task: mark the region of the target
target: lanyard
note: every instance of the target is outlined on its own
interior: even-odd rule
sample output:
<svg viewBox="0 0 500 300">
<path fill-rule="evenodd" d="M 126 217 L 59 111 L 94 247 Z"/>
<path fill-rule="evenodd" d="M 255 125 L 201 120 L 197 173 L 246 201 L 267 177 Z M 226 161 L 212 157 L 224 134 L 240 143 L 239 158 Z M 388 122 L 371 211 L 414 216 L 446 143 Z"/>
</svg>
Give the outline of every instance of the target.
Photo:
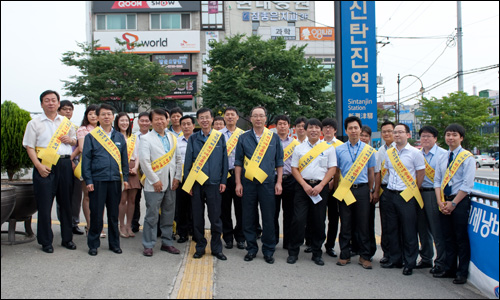
<svg viewBox="0 0 500 300">
<path fill-rule="evenodd" d="M 354 156 L 353 158 L 352 154 L 350 150 L 351 146 L 351 144 L 349 141 L 348 149 L 349 153 L 353 163 L 354 163 L 355 160 L 359 152 L 359 151 L 361 144 L 361 142 L 360 144 L 358 140 L 358 144 L 357 149 L 354 155 Z"/>
</svg>

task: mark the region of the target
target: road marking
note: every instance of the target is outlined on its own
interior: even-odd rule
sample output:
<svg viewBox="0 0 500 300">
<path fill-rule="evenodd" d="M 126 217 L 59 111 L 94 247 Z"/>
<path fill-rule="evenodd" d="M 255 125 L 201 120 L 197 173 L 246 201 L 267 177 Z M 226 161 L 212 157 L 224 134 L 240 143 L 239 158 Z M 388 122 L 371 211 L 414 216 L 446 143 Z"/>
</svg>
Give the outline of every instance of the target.
<svg viewBox="0 0 500 300">
<path fill-rule="evenodd" d="M 189 252 L 188 251 L 183 274 L 178 275 L 182 277 L 178 293 L 176 299 L 213 299 L 213 289 L 214 259 L 211 254 L 211 251 L 207 249 L 206 255 L 199 259 L 194 259 L 193 256 L 196 250 L 195 248 L 196 244 L 194 241 L 191 241 Z M 205 229 L 205 238 L 210 242 L 210 231 Z"/>
</svg>

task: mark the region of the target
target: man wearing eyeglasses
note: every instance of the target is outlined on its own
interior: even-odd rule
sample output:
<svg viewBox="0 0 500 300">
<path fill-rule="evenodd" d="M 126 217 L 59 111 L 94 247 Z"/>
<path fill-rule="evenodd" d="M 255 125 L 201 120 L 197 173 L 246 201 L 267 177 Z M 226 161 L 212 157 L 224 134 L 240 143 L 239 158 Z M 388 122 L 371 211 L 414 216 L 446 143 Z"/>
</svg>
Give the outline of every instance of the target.
<svg viewBox="0 0 500 300">
<path fill-rule="evenodd" d="M 265 128 L 267 119 L 265 107 L 259 106 L 253 108 L 251 112 L 251 121 L 254 128 L 241 135 L 238 141 L 235 158 L 235 168 L 236 194 L 242 198 L 243 220 L 243 230 L 247 244 L 247 254 L 244 258 L 245 261 L 252 261 L 258 252 L 256 215 L 258 203 L 260 205 L 263 229 L 262 240 L 262 250 L 266 263 L 274 264 L 273 256 L 276 244 L 274 227 L 275 203 L 275 195 L 282 194 L 283 158 L 283 149 L 278 135 Z M 276 183 L 275 180 L 275 169 L 276 171 Z"/>
<path fill-rule="evenodd" d="M 410 137 L 410 130 L 407 124 L 397 124 L 394 129 L 394 133 L 395 146 L 387 151 L 385 158 L 385 166 L 388 170 L 389 178 L 387 189 L 388 195 L 387 208 L 387 219 L 388 239 L 390 243 L 389 262 L 381 266 L 385 268 L 401 267 L 404 260 L 405 264 L 403 271 L 403 275 L 411 275 L 416 265 L 416 261 L 418 254 L 417 221 L 417 209 L 424 208 L 419 189 L 422 184 L 425 174 L 425 161 L 420 151 L 413 147 L 407 142 Z M 402 239 L 402 244 L 398 246 L 400 237 L 397 229 L 401 225 Z"/>
<path fill-rule="evenodd" d="M 438 130 L 432 126 L 423 126 L 419 132 L 422 147 L 422 153 L 425 159 L 426 165 L 424 181 L 420 190 L 424 203 L 424 210 L 418 210 L 418 230 L 421 246 L 420 254 L 422 259 L 417 263 L 416 268 L 431 268 L 430 273 L 434 274 L 439 273 L 444 271 L 445 257 L 445 244 L 440 226 L 439 209 L 437 205 L 434 187 L 434 179 L 435 169 L 438 163 L 446 158 L 447 151 L 437 145 Z M 437 256 L 432 266 L 432 259 L 434 256 L 433 240 L 436 247 Z"/>
</svg>

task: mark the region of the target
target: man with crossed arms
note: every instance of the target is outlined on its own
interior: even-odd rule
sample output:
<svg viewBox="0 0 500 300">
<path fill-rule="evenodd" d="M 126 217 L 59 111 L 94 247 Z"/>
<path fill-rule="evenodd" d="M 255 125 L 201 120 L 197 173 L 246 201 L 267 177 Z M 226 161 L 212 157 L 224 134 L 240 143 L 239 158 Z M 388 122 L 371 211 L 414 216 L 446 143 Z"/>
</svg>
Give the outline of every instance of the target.
<svg viewBox="0 0 500 300">
<path fill-rule="evenodd" d="M 323 266 L 322 253 L 321 248 L 326 237 L 325 232 L 325 227 L 326 209 L 329 190 L 328 184 L 335 174 L 337 164 L 336 157 L 335 148 L 326 142 L 319 140 L 323 126 L 321 122 L 317 119 L 312 118 L 308 120 L 305 126 L 308 140 L 297 146 L 292 156 L 292 173 L 298 184 L 295 187 L 294 212 L 291 231 L 295 233 L 291 237 L 288 253 L 287 263 L 294 264 L 298 258 L 299 251 L 304 239 L 305 227 L 308 217 L 311 217 L 312 234 L 311 238 L 312 260 L 318 265 Z"/>
<path fill-rule="evenodd" d="M 394 129 L 394 133 L 395 147 L 388 150 L 385 156 L 385 166 L 389 171 L 387 213 L 387 226 L 390 244 L 390 249 L 389 262 L 381 265 L 384 268 L 391 268 L 395 267 L 400 268 L 404 258 L 405 265 L 403 271 L 403 275 L 411 275 L 413 270 L 416 266 L 416 262 L 418 254 L 417 221 L 417 209 L 423 208 L 423 201 L 419 189 L 421 187 L 425 174 L 425 161 L 421 152 L 409 144 L 410 132 L 408 125 L 404 124 L 397 124 Z M 402 237 L 402 245 L 398 246 L 399 237 L 398 230 L 399 223 L 401 227 Z"/>
<path fill-rule="evenodd" d="M 146 206 L 146 214 L 144 219 L 143 236 L 143 244 L 144 248 L 143 255 L 149 257 L 153 256 L 153 249 L 156 243 L 158 224 L 158 218 L 160 218 L 160 225 L 162 240 L 161 250 L 173 254 L 178 254 L 181 252 L 173 246 L 173 241 L 172 237 L 174 216 L 175 214 L 176 190 L 182 175 L 182 163 L 181 158 L 177 155 L 177 139 L 171 132 L 165 133 L 169 119 L 168 112 L 162 109 L 154 109 L 149 114 L 149 118 L 153 126 L 153 130 L 142 137 L 139 147 L 139 154 L 140 164 L 145 177 L 144 186 L 144 191 Z M 158 214 L 161 207 L 161 215 Z"/>
<path fill-rule="evenodd" d="M 370 190 L 374 183 L 374 168 L 376 164 L 374 149 L 360 140 L 362 124 L 360 119 L 355 116 L 350 116 L 344 120 L 344 128 L 349 138 L 348 142 L 341 145 L 336 148 L 337 160 L 337 164 L 341 172 L 341 180 L 333 196 L 339 200 L 339 210 L 341 222 L 341 229 L 339 237 L 339 241 L 341 252 L 337 265 L 344 266 L 350 262 L 350 243 L 354 234 L 351 226 L 354 218 L 357 225 L 357 231 L 359 239 L 359 264 L 365 269 L 372 269 L 370 250 L 369 225 L 370 204 L 372 200 L 372 194 L 373 190 Z"/>
</svg>

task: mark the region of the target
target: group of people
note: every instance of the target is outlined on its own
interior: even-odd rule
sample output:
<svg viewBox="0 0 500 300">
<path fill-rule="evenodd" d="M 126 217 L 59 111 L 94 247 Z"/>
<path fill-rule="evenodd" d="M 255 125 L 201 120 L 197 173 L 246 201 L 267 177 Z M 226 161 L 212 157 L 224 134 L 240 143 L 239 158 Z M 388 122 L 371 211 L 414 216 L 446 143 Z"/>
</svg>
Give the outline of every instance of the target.
<svg viewBox="0 0 500 300">
<path fill-rule="evenodd" d="M 267 112 L 265 107 L 255 106 L 250 113 L 252 128 L 246 132 L 236 126 L 239 116 L 237 108 L 227 107 L 223 117 L 216 117 L 210 108 L 199 108 L 195 117 L 185 116 L 179 108 L 170 110 L 156 109 L 139 114 L 139 133 L 132 134 L 130 119 L 126 113 L 115 114 L 113 107 L 105 104 L 88 106 L 80 128 L 76 128 L 61 111 L 68 110 L 55 91 L 48 90 L 40 96 L 43 114 L 28 123 L 23 143 L 34 165 L 33 178 L 39 218 L 37 239 L 44 252 L 52 253 L 51 207 L 55 196 L 61 223 L 62 246 L 74 250 L 73 234 L 80 234 L 78 217 L 82 206 L 87 223 L 89 255 L 95 256 L 100 245 L 105 206 L 107 210 L 109 250 L 121 254 L 120 238 L 134 237 L 139 228 L 141 189 L 143 189 L 146 207 L 142 238 L 144 256 L 152 256 L 157 237 L 161 235 L 161 250 L 174 254 L 181 253 L 174 245 L 174 219 L 179 243 L 187 242 L 191 234 L 196 245 L 195 259 L 203 258 L 208 242 L 205 237 L 205 205 L 210 219 L 211 240 L 210 244 L 211 254 L 220 260 L 228 259 L 223 253 L 223 240 L 227 249 L 236 248 L 248 250 L 243 260 L 252 261 L 258 254 L 260 236 L 264 261 L 272 265 L 280 234 L 279 214 L 283 211 L 283 248 L 288 251 L 287 263 L 295 264 L 305 240 L 305 253 L 312 253 L 312 262 L 324 266 L 322 246 L 328 256 L 337 257 L 334 247 L 338 235 L 340 250 L 337 265 L 346 266 L 354 255 L 359 255 L 359 264 L 365 269 L 372 269 L 372 260 L 377 248 L 375 238 L 375 205 L 379 203 L 381 224 L 382 268 L 403 268 L 403 275 L 411 275 L 414 268 L 429 268 L 435 278 L 453 278 L 456 285 L 467 282 L 470 249 L 467 228 L 475 166 L 472 154 L 460 146 L 466 131 L 458 124 L 449 124 L 444 133 L 448 151 L 436 145 L 438 132 L 433 126 L 423 126 L 420 131 L 422 150 L 409 145 L 410 130 L 407 125 L 385 121 L 380 128 L 384 144 L 378 151 L 371 147 L 371 129 L 355 116 L 348 116 L 343 123 L 348 139 L 345 143 L 336 139 L 337 123 L 335 119 L 298 118 L 293 124 L 298 138 L 290 136 L 291 121 L 287 115 L 275 117 L 276 133 L 267 128 Z M 196 119 L 201 130 L 194 132 Z M 233 203 L 236 224 L 232 219 Z"/>
</svg>

